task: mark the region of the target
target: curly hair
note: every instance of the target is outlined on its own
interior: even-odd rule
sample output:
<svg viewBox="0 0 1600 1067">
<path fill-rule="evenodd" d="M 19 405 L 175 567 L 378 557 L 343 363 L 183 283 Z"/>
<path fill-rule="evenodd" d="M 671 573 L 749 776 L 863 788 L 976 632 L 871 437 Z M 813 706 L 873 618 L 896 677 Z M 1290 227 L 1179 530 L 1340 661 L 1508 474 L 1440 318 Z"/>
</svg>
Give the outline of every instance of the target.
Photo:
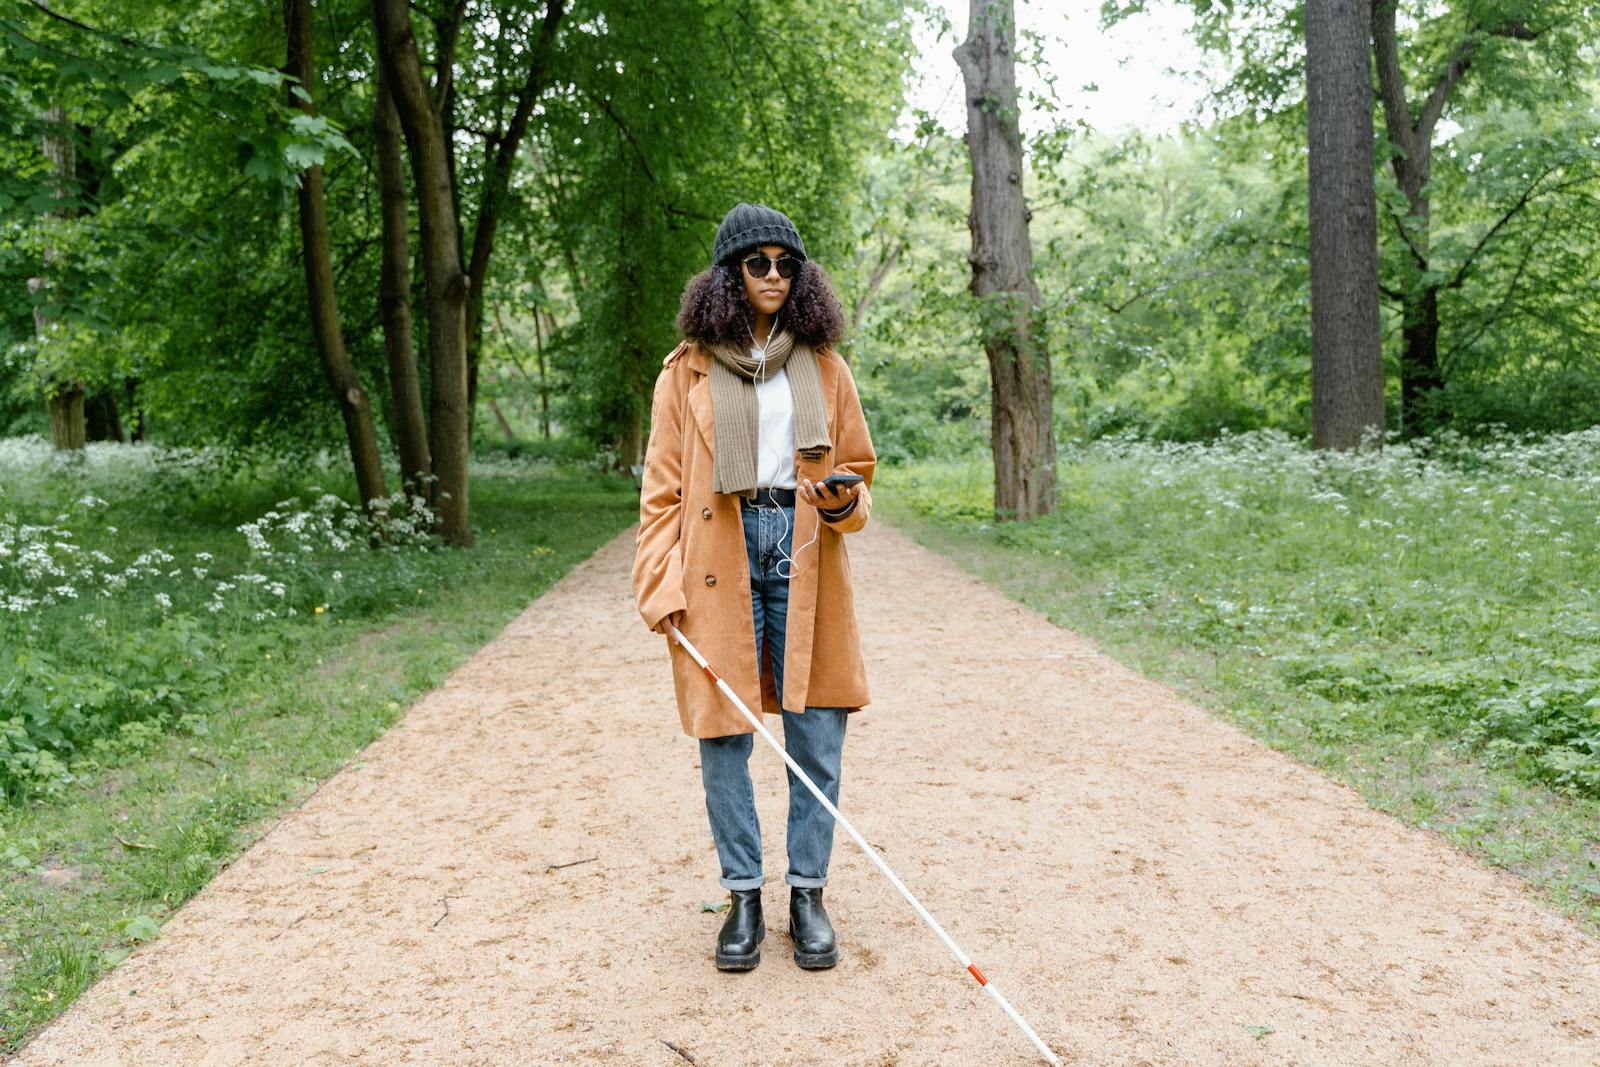
<svg viewBox="0 0 1600 1067">
<path fill-rule="evenodd" d="M 754 319 L 738 266 L 715 265 L 690 279 L 685 287 L 676 325 L 685 338 L 704 343 L 749 344 Z M 791 282 L 790 291 L 779 313 L 779 325 L 792 331 L 798 341 L 815 347 L 836 345 L 844 333 L 844 314 L 830 278 L 822 266 L 807 258 Z"/>
</svg>

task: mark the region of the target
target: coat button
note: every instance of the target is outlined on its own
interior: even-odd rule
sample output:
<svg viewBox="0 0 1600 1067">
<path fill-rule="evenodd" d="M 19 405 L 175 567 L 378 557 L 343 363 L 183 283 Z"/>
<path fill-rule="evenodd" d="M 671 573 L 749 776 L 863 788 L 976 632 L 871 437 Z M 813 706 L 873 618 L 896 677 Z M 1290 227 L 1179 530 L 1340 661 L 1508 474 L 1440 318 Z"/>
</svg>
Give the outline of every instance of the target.
<svg viewBox="0 0 1600 1067">
<path fill-rule="evenodd" d="M 705 584 L 708 586 L 714 586 L 716 583 L 716 576 L 709 574 L 705 576 Z"/>
<path fill-rule="evenodd" d="M 703 518 L 708 520 L 712 518 L 712 513 L 710 507 L 705 507 L 702 511 Z"/>
</svg>

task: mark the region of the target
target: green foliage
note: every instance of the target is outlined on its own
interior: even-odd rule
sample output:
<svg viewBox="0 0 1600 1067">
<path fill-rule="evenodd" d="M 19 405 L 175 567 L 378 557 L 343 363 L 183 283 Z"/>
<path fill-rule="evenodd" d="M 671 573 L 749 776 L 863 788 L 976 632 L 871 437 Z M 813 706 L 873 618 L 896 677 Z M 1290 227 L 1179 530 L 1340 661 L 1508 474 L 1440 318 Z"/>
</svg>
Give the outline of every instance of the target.
<svg viewBox="0 0 1600 1067">
<path fill-rule="evenodd" d="M 552 93 L 537 141 L 536 202 L 547 217 L 536 246 L 548 282 L 561 275 L 564 324 L 550 351 L 561 376 L 577 385 L 560 403 L 564 424 L 598 445 L 611 443 L 642 422 L 660 362 L 678 338 L 674 323 L 686 279 L 708 266 L 716 225 L 738 200 L 770 203 L 795 219 L 810 256 L 838 275 L 855 247 L 854 219 L 869 155 L 894 117 L 909 56 L 909 20 L 903 7 L 886 2 L 777 8 L 697 1 L 666 4 L 607 3 L 595 14 L 576 10 L 559 55 L 559 91 Z"/>
<path fill-rule="evenodd" d="M 279 12 L 224 4 L 182 16 L 162 2 L 74 9 L 81 27 L 36 11 L 0 21 L 0 28 L 26 44 L 23 67 L 6 85 L 14 103 L 5 171 L 44 191 L 53 180 L 38 148 L 44 107 L 67 106 L 81 171 L 61 197 L 36 196 L 36 207 L 78 211 L 44 229 L 24 215 L 9 214 L 0 234 L 0 341 L 10 354 L 0 390 L 21 403 L 48 370 L 31 366 L 32 306 L 19 294 L 51 248 L 45 311 L 86 328 L 84 358 L 58 372 L 112 388 L 133 382 L 149 433 L 169 443 L 337 445 L 343 436 L 336 410 L 313 363 L 293 191 L 304 166 L 323 165 L 347 351 L 382 415 L 387 415 L 387 367 L 377 316 L 378 245 L 371 128 L 373 66 L 367 5 L 344 0 L 318 8 L 318 113 L 309 117 L 287 106 Z M 910 55 L 908 13 L 893 3 L 771 9 L 688 0 L 677 4 L 591 3 L 571 7 L 561 21 L 524 152 L 535 164 L 519 170 L 505 199 L 484 309 L 497 318 L 478 378 L 506 398 L 535 387 L 549 398 L 554 422 L 566 432 L 614 453 L 620 437 L 640 426 L 654 373 L 676 337 L 673 321 L 684 280 L 703 266 L 717 219 L 739 198 L 782 205 L 802 226 L 815 258 L 830 266 L 847 261 L 863 161 L 893 118 Z M 486 138 L 506 125 L 508 95 L 524 81 L 544 13 L 537 5 L 511 5 L 488 19 L 472 9 L 453 50 L 458 69 L 451 111 L 461 137 Z M 468 243 L 493 152 L 458 149 L 453 170 Z M 497 368 L 525 361 L 530 340 L 546 346 L 545 376 L 500 377 Z M 748 92 L 752 56 L 770 76 L 773 92 Z M 527 324 L 534 305 L 558 319 L 535 341 Z M 413 275 L 417 337 L 426 336 L 419 273 Z M 421 17 L 415 19 L 425 62 L 438 45 Z"/>
<path fill-rule="evenodd" d="M 846 309 L 857 321 L 846 345 L 881 464 L 895 464 L 927 457 L 964 455 L 988 443 L 989 372 L 980 344 L 967 264 L 970 185 L 964 144 L 926 123 L 916 144 L 892 146 L 870 164 L 865 199 L 857 214 L 857 250 L 846 290 Z"/>
<path fill-rule="evenodd" d="M 344 480 L 322 456 L 93 445 L 78 457 L 56 455 L 43 441 L 11 440 L 0 449 L 0 746 L 0 801 L 61 794 L 82 777 L 143 750 L 173 729 L 201 736 L 208 728 L 206 708 L 237 682 L 236 671 L 293 656 L 292 644 L 314 639 L 316 632 L 409 605 L 460 563 L 439 552 L 424 505 L 395 494 L 372 524 L 383 533 L 383 548 L 369 549 L 368 523 L 345 496 L 325 491 L 318 482 Z"/>
<path fill-rule="evenodd" d="M 1600 186 L 1600 112 L 1591 99 L 1586 107 L 1571 102 L 1534 111 L 1497 105 L 1464 120 L 1464 129 L 1434 154 L 1432 186 L 1437 190 L 1432 262 L 1442 280 L 1440 357 L 1447 379 L 1445 406 L 1465 426 L 1499 423 L 1514 430 L 1573 429 L 1592 425 L 1600 408 L 1600 315 L 1589 293 L 1600 239 L 1600 218 L 1593 209 Z"/>
<path fill-rule="evenodd" d="M 1062 134 L 1051 142 L 1047 168 L 1032 173 L 1034 276 L 1044 304 L 1045 345 L 1052 357 L 1057 440 L 1086 440 L 1127 430 L 1162 439 L 1192 440 L 1266 425 L 1299 434 L 1309 428 L 1309 320 L 1306 254 L 1275 236 L 1285 228 L 1304 232 L 1304 187 L 1278 187 L 1266 161 L 1233 165 L 1201 138 L 1153 141 L 1136 134 L 1120 139 Z M 875 445 L 887 461 L 961 455 L 987 444 L 988 370 L 978 338 L 978 312 L 968 292 L 966 201 L 969 191 L 960 141 L 935 137 L 926 146 L 889 157 L 889 174 L 921 172 L 919 210 L 904 221 L 904 253 L 865 314 L 854 346 L 863 369 L 857 375 L 873 424 Z"/>
<path fill-rule="evenodd" d="M 0 662 L 6 718 L 0 722 L 0 794 L 8 803 L 27 796 L 59 795 L 87 769 L 140 752 L 185 717 L 189 702 L 214 691 L 226 679 L 213 654 L 216 641 L 199 619 L 189 615 L 153 621 L 137 632 L 79 629 L 68 654 L 58 647 L 50 652 L 18 645 L 8 648 L 8 662 Z M 120 664 L 115 674 L 105 671 L 105 664 Z"/>
<path fill-rule="evenodd" d="M 1507 761 L 1522 774 L 1550 781 L 1557 786 L 1600 797 L 1600 660 L 1592 649 L 1581 649 L 1566 655 L 1539 657 L 1531 666 L 1539 681 L 1517 687 L 1514 692 L 1486 701 L 1481 716 L 1470 725 L 1465 736 L 1471 741 L 1482 742 L 1495 758 Z"/>
<path fill-rule="evenodd" d="M 1287 701 L 1279 713 L 1320 746 L 1339 749 L 1373 736 L 1423 739 L 1459 746 L 1487 764 L 1578 797 L 1600 798 L 1600 619 L 1593 601 L 1600 577 L 1593 518 L 1600 510 L 1600 430 L 1552 437 L 1498 434 L 1479 444 L 1450 433 L 1370 454 L 1319 453 L 1276 431 L 1226 436 L 1211 444 L 1154 443 L 1113 437 L 1065 450 L 1059 464 L 1062 506 L 1051 518 L 1028 524 L 992 522 L 992 475 L 983 459 L 888 471 L 883 486 L 922 515 L 1013 554 L 1040 583 L 1095 591 L 1105 623 L 1214 655 L 1242 673 L 1267 672 Z"/>
<path fill-rule="evenodd" d="M 1461 49 L 1471 47 L 1470 59 L 1443 103 L 1442 122 L 1433 134 L 1428 219 L 1418 217 L 1393 178 L 1383 109 L 1377 106 L 1380 266 L 1385 301 L 1385 343 L 1391 380 L 1397 377 L 1402 297 L 1440 286 L 1439 357 L 1447 388 L 1430 405 L 1460 431 L 1497 424 L 1528 430 L 1567 430 L 1592 426 L 1600 385 L 1591 274 L 1600 241 L 1592 199 L 1600 174 L 1600 117 L 1593 42 L 1600 31 L 1600 9 L 1581 0 L 1533 4 L 1525 0 L 1437 3 L 1402 0 L 1398 6 L 1399 55 L 1410 117 L 1415 117 Z M 1266 266 L 1275 257 L 1283 266 L 1244 283 L 1268 315 L 1240 334 L 1277 369 L 1272 378 L 1300 394 L 1309 363 L 1306 234 L 1303 3 L 1190 1 L 1193 36 L 1202 47 L 1229 58 L 1231 75 L 1210 94 L 1218 118 L 1204 133 L 1231 170 L 1258 172 L 1272 184 L 1259 204 L 1279 203 L 1277 216 L 1245 206 L 1243 243 L 1214 249 L 1206 264 L 1237 262 L 1242 251 Z M 1144 0 L 1105 0 L 1101 16 L 1108 25 L 1146 9 Z M 1264 423 L 1303 433 L 1295 423 L 1275 418 Z M 1293 250 L 1277 257 L 1259 255 L 1269 247 Z M 1147 420 L 1145 430 L 1165 436 L 1168 431 Z M 1159 275 L 1139 288 L 1158 292 Z M 1092 199 L 1085 214 L 1103 219 Z"/>
<path fill-rule="evenodd" d="M 177 25 L 162 3 L 76 6 L 76 24 L 23 6 L 21 16 L 0 18 L 0 32 L 25 60 L 4 87 L 10 125 L 0 142 L 1 172 L 17 174 L 32 192 L 14 190 L 17 210 L 0 212 L 0 390 L 13 400 L 69 377 L 122 394 L 128 384 L 152 434 L 177 442 L 256 441 L 268 437 L 312 444 L 342 440 L 336 410 L 317 374 L 306 374 L 309 340 L 298 232 L 291 215 L 300 172 L 310 160 L 362 175 L 366 163 L 342 131 L 350 117 L 343 112 L 308 117 L 287 103 L 280 15 L 270 7 L 209 10 Z M 60 186 L 39 148 L 46 127 L 72 140 L 76 173 Z M 32 339 L 34 307 L 72 332 L 74 343 L 54 347 Z M 368 373 L 383 358 L 358 334 L 351 345 L 354 361 Z M 339 212 L 339 192 L 360 203 L 365 195 L 334 180 L 331 212 Z M 52 127 L 43 116 L 52 105 L 66 108 L 68 124 Z M 39 275 L 47 282 L 30 300 L 24 280 Z M 167 40 L 145 39 L 151 23 L 167 27 Z M 375 270 L 364 286 L 376 290 Z"/>
<path fill-rule="evenodd" d="M 18 4 L 17 14 L 0 17 L 0 42 L 17 62 L 0 81 L 0 98 L 11 125 L 7 138 L 37 146 L 44 135 L 65 137 L 73 146 L 77 172 L 61 179 L 35 149 L 32 160 L 18 170 L 0 169 L 0 215 L 15 216 L 92 212 L 115 196 L 118 163 L 148 143 L 166 140 L 178 125 L 205 122 L 211 139 L 232 142 L 242 174 L 291 192 L 298 184 L 298 173 L 313 160 L 320 162 L 328 151 L 353 149 L 326 118 L 311 118 L 287 106 L 284 85 L 292 79 L 273 66 L 215 58 L 206 45 L 187 40 L 152 41 L 138 35 L 144 5 L 78 5 L 80 19 L 51 14 L 41 6 Z M 65 122 L 49 117 L 50 108 L 64 108 Z"/>
</svg>

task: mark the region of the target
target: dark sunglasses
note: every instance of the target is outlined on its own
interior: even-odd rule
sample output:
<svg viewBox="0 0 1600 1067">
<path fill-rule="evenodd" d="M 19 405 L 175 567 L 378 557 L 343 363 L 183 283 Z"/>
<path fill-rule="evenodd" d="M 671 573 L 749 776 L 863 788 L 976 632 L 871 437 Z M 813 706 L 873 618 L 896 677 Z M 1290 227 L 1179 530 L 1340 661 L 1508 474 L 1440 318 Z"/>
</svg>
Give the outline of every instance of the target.
<svg viewBox="0 0 1600 1067">
<path fill-rule="evenodd" d="M 743 266 L 753 278 L 763 278 L 770 272 L 773 261 L 764 255 L 757 255 L 743 259 Z M 779 277 L 786 279 L 792 279 L 800 268 L 800 259 L 786 255 L 779 257 L 776 261 Z"/>
</svg>

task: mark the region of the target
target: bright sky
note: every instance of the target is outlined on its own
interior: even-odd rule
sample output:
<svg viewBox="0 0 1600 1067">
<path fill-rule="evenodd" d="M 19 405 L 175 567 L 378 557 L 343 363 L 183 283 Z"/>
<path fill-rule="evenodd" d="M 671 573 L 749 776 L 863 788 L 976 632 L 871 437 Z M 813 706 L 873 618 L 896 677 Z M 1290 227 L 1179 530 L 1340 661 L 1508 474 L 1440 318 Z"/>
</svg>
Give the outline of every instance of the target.
<svg viewBox="0 0 1600 1067">
<path fill-rule="evenodd" d="M 1154 134 L 1174 133 L 1181 121 L 1192 116 L 1208 88 L 1197 72 L 1216 70 L 1217 59 L 1204 57 L 1186 34 L 1191 16 L 1171 0 L 1152 0 L 1149 10 L 1104 33 L 1097 28 L 1101 0 L 1017 0 L 1018 27 L 1045 35 L 1045 61 L 1056 79 L 1055 90 L 1061 111 L 1055 121 L 1085 119 L 1096 128 L 1111 135 L 1135 126 Z M 969 13 L 968 0 L 934 0 L 950 18 L 952 34 L 939 39 L 928 26 L 918 29 L 912 105 L 933 111 L 946 129 L 958 133 L 965 128 L 966 116 L 960 73 L 950 52 L 966 36 Z M 1030 49 L 1025 41 L 1019 43 L 1019 85 L 1023 91 L 1043 89 L 1041 80 L 1020 62 Z M 1024 104 L 1023 134 L 1034 133 L 1046 118 Z M 913 123 L 908 110 L 896 134 L 908 140 Z M 1099 91 L 1084 89 L 1094 83 Z"/>
</svg>

